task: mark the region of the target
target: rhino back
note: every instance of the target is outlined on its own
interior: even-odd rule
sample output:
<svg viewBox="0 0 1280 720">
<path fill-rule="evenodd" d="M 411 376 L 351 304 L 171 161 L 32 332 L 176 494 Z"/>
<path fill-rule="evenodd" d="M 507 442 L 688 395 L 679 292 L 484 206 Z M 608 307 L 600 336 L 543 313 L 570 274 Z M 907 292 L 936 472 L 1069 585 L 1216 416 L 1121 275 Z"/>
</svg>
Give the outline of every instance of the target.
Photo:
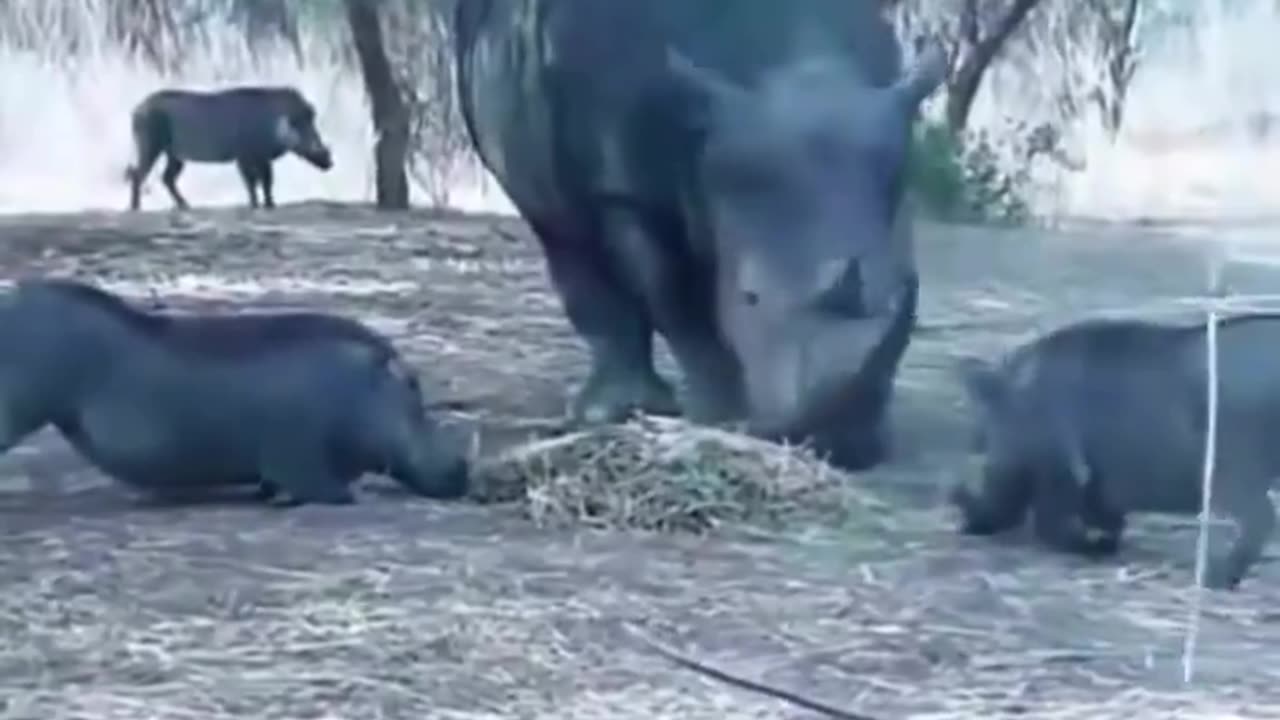
<svg viewBox="0 0 1280 720">
<path fill-rule="evenodd" d="M 456 7 L 457 55 L 463 115 L 478 153 L 523 213 L 551 217 L 577 217 L 599 197 L 620 198 L 658 212 L 676 213 L 680 191 L 693 182 L 691 163 L 698 139 L 683 122 L 691 110 L 668 88 L 666 52 L 670 46 L 697 63 L 747 85 L 799 52 L 792 40 L 837 50 L 849 56 L 872 86 L 892 83 L 902 68 L 895 32 L 870 0 L 793 0 L 738 0 L 712 3 L 670 0 L 464 0 Z"/>
</svg>

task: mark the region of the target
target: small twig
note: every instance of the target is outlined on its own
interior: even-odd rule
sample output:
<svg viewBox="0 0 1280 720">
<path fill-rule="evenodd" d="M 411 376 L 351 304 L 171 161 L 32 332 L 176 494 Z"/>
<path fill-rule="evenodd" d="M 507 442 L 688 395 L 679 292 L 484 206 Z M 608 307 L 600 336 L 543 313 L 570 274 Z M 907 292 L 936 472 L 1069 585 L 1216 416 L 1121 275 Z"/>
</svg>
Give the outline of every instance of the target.
<svg viewBox="0 0 1280 720">
<path fill-rule="evenodd" d="M 740 677 L 710 666 L 700 661 L 682 654 L 661 644 L 645 635 L 642 631 L 628 623 L 624 626 L 633 636 L 658 654 L 681 666 L 733 686 L 763 694 L 824 715 L 841 720 L 879 720 L 871 716 L 850 712 L 810 699 L 787 690 L 774 687 L 755 680 Z"/>
</svg>

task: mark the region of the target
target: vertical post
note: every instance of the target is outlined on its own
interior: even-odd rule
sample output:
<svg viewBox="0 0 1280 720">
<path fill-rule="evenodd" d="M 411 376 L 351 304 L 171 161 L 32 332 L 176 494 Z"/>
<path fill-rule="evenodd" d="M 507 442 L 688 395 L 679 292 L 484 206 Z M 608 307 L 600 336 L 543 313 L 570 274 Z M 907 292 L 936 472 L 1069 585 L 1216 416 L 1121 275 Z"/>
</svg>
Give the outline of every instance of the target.
<svg viewBox="0 0 1280 720">
<path fill-rule="evenodd" d="M 1195 657 L 1202 611 L 1205 575 L 1207 570 L 1209 537 L 1213 482 L 1216 464 L 1219 383 L 1217 330 L 1219 305 L 1225 296 L 1225 289 L 1222 280 L 1223 250 L 1214 248 L 1209 259 L 1208 277 L 1209 303 L 1206 321 L 1206 426 L 1202 475 L 1202 497 L 1196 553 L 1195 582 L 1187 631 L 1182 658 L 1184 684 L 1193 681 Z"/>
</svg>

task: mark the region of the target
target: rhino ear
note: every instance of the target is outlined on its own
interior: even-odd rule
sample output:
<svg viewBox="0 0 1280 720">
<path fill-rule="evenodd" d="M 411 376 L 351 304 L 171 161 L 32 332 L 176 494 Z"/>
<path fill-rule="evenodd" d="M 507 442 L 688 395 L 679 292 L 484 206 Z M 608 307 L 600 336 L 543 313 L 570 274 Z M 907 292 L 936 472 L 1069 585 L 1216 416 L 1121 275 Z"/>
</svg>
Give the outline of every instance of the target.
<svg viewBox="0 0 1280 720">
<path fill-rule="evenodd" d="M 894 86 L 894 90 L 902 99 L 904 103 L 912 112 L 945 81 L 949 72 L 949 62 L 945 51 L 941 45 L 935 40 L 917 56 L 914 64 Z"/>
<path fill-rule="evenodd" d="M 734 101 L 744 96 L 745 92 L 742 88 L 713 70 L 699 65 L 676 49 L 668 47 L 666 51 L 666 65 L 669 75 L 681 89 L 692 94 L 703 102 L 708 108 Z"/>
<path fill-rule="evenodd" d="M 970 357 L 961 359 L 956 363 L 955 372 L 971 400 L 984 409 L 992 409 L 1001 406 L 1006 396 L 1006 385 L 1001 373 L 983 360 Z"/>
</svg>

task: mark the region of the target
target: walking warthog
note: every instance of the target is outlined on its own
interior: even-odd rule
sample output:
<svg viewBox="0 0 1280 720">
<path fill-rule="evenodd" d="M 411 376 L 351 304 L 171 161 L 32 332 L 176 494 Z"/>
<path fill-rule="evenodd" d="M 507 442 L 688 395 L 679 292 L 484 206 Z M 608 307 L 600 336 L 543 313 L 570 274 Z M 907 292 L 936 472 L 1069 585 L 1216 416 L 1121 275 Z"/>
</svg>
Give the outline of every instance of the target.
<svg viewBox="0 0 1280 720">
<path fill-rule="evenodd" d="M 1093 320 L 1062 328 L 1014 350 L 998 364 L 969 360 L 960 367 L 973 406 L 978 444 L 984 455 L 979 488 L 955 487 L 951 497 L 961 512 L 964 533 L 991 535 L 1019 525 L 1030 509 L 1041 541 L 1059 550 L 1086 555 L 1108 555 L 1118 550 L 1127 512 L 1199 513 L 1202 502 L 1202 475 L 1208 415 L 1206 411 L 1207 363 L 1204 325 L 1176 326 L 1133 320 Z M 1219 394 L 1216 468 L 1212 510 L 1232 517 L 1240 532 L 1229 553 L 1210 562 L 1206 585 L 1217 588 L 1235 587 L 1259 558 L 1276 525 L 1276 515 L 1267 491 L 1280 473 L 1280 315 L 1256 314 L 1227 318 L 1219 328 Z"/>
<path fill-rule="evenodd" d="M 262 203 L 274 208 L 272 163 L 289 151 L 325 172 L 333 166 L 332 154 L 315 129 L 315 108 L 293 87 L 241 86 L 214 92 L 167 89 L 150 94 L 134 109 L 131 119 L 136 158 L 125 174 L 131 185 L 130 208 L 139 209 L 141 185 L 161 155 L 167 156 L 162 179 L 177 208 L 190 207 L 176 186 L 186 162 L 209 163 L 235 162 L 246 186 L 251 207 L 259 207 L 258 186 L 262 189 Z"/>
</svg>

